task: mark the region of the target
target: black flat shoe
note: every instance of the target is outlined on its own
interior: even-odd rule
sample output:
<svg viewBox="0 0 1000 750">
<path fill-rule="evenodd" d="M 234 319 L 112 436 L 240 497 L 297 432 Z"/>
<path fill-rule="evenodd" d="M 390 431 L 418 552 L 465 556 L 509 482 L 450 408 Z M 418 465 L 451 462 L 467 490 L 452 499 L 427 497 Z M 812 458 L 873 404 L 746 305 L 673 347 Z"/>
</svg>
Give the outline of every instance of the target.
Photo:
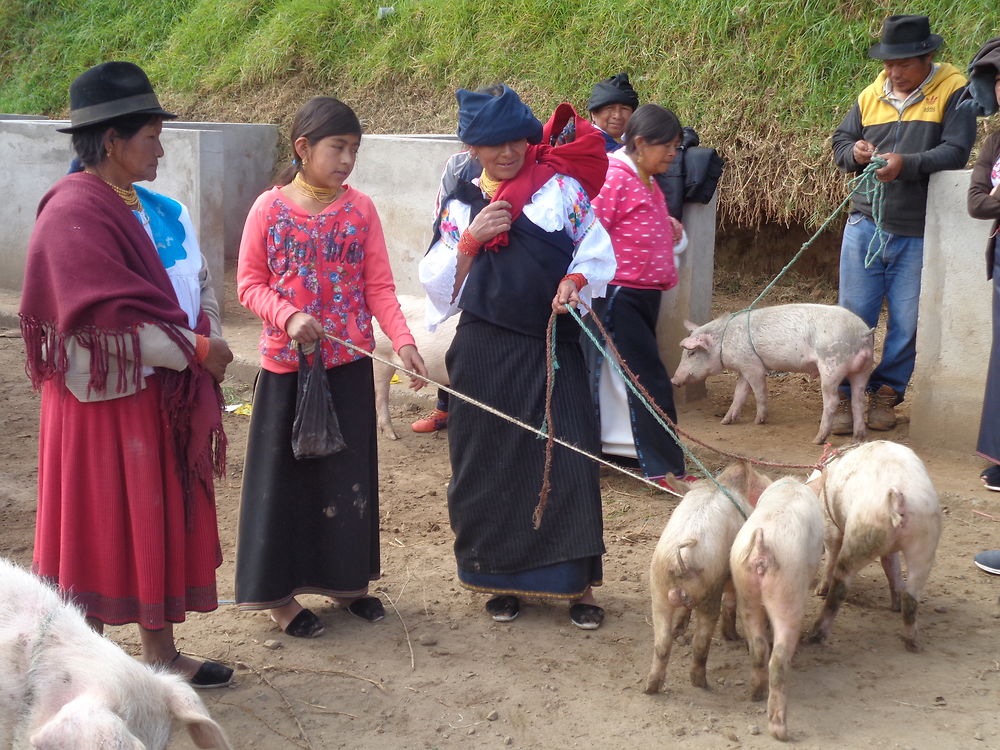
<svg viewBox="0 0 1000 750">
<path fill-rule="evenodd" d="M 485 606 L 486 611 L 490 614 L 493 620 L 497 622 L 510 622 L 517 618 L 519 614 L 519 601 L 516 596 L 508 595 L 502 595 L 493 598 L 488 601 Z"/>
<path fill-rule="evenodd" d="M 589 630 L 595 630 L 600 627 L 604 619 L 605 614 L 603 608 L 595 605 L 577 603 L 570 607 L 570 618 L 573 624 L 580 629 Z"/>
<path fill-rule="evenodd" d="M 367 596 L 356 599 L 347 606 L 347 610 L 354 615 L 370 622 L 376 622 L 383 619 L 385 615 L 384 607 L 381 601 L 376 597 Z"/>
<path fill-rule="evenodd" d="M 210 689 L 226 687 L 230 685 L 234 674 L 234 670 L 220 663 L 212 661 L 204 661 L 194 675 L 186 681 L 195 689 Z M 180 658 L 182 653 L 178 650 L 170 662 L 171 665 Z"/>
<path fill-rule="evenodd" d="M 233 669 L 214 661 L 204 661 L 195 674 L 188 682 L 194 689 L 210 689 L 228 687 L 231 683 L 234 672 Z"/>
<path fill-rule="evenodd" d="M 283 630 L 284 633 L 290 636 L 300 638 L 316 638 L 324 632 L 324 626 L 317 616 L 310 610 L 304 608 L 293 618 Z"/>
</svg>

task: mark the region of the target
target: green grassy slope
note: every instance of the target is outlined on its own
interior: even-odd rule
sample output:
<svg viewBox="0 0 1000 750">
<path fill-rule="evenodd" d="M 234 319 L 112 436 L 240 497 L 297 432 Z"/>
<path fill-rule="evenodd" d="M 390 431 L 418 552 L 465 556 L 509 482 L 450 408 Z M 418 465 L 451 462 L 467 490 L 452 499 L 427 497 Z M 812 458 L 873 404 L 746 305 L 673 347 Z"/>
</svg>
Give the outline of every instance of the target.
<svg viewBox="0 0 1000 750">
<path fill-rule="evenodd" d="M 905 7 L 884 1 L 826 0 L 501 0 L 0 0 L 0 111 L 64 115 L 68 82 L 86 67 L 106 59 L 129 59 L 144 66 L 165 103 L 193 119 L 235 119 L 287 123 L 294 109 L 311 94 L 332 93 L 354 105 L 371 132 L 454 131 L 454 88 L 501 80 L 517 88 L 542 119 L 562 99 L 583 107 L 593 81 L 627 69 L 643 101 L 663 103 L 700 131 L 706 144 L 719 147 L 729 162 L 723 190 L 723 218 L 741 223 L 815 221 L 838 202 L 844 184 L 829 162 L 828 136 L 860 90 L 880 69 L 865 53 L 877 36 L 882 18 L 890 12 L 926 12 L 947 43 L 939 58 L 963 68 L 981 43 L 1000 32 L 996 0 L 928 0 Z M 379 20 L 377 5 L 394 5 L 395 13 Z"/>
</svg>

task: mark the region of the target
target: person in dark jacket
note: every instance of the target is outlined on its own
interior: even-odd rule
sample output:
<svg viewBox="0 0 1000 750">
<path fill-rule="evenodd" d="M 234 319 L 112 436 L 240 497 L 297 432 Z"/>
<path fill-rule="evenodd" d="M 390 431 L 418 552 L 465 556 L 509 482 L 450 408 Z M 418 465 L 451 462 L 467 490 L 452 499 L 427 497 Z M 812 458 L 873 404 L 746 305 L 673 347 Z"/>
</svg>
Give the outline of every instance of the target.
<svg viewBox="0 0 1000 750">
<path fill-rule="evenodd" d="M 632 114 L 639 105 L 639 99 L 635 89 L 631 86 L 627 73 L 622 72 L 594 85 L 587 105 L 593 124 L 603 133 L 606 151 L 615 151 L 623 145 L 622 139 L 625 128 Z"/>
<path fill-rule="evenodd" d="M 1000 132 L 995 132 L 984 142 L 972 172 L 968 194 L 968 213 L 975 218 L 993 220 L 986 247 L 987 277 L 993 280 L 993 334 L 979 434 L 976 451 L 990 463 L 980 476 L 987 489 L 1000 492 L 1000 254 L 996 253 L 997 236 L 1000 225 Z M 970 77 L 967 99 L 961 104 L 981 116 L 993 115 L 1000 107 L 1000 36 L 988 41 L 973 59 L 969 69 Z M 1000 550 L 987 550 L 975 555 L 975 563 L 981 570 L 1000 576 Z"/>
<path fill-rule="evenodd" d="M 914 366 L 928 178 L 934 172 L 965 167 L 975 136 L 975 118 L 969 112 L 956 108 L 967 81 L 953 65 L 934 62 L 934 54 L 944 41 L 941 36 L 931 33 L 927 16 L 893 15 L 884 20 L 881 41 L 870 48 L 869 56 L 883 61 L 884 70 L 864 89 L 832 137 L 835 162 L 845 172 L 861 173 L 876 155 L 888 163 L 874 173 L 884 185 L 881 236 L 877 236 L 869 194 L 854 193 L 841 248 L 839 304 L 861 316 L 871 328 L 877 324 L 884 298 L 888 306 L 888 326 L 882 358 L 868 382 L 869 402 L 866 422 L 872 430 L 890 430 L 896 426 L 895 406 L 902 401 Z M 841 385 L 841 400 L 833 430 L 834 434 L 849 434 L 852 428 L 848 386 Z"/>
</svg>

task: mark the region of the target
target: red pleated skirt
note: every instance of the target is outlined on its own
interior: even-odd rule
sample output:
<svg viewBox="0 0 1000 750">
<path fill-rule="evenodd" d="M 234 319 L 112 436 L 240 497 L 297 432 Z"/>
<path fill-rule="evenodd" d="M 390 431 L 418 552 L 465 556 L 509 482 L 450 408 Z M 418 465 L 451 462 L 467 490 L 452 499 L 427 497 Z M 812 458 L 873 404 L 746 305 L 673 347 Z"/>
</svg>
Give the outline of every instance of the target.
<svg viewBox="0 0 1000 750">
<path fill-rule="evenodd" d="M 218 607 L 214 570 L 222 563 L 213 492 L 196 480 L 187 513 L 170 432 L 161 412 L 159 381 L 150 375 L 145 389 L 132 396 L 97 402 L 81 403 L 60 385 L 49 380 L 42 388 L 39 443 L 38 502 L 33 569 L 41 576 L 52 581 L 92 617 L 111 626 L 133 622 L 153 631 L 184 620 L 186 611 L 211 611 Z"/>
</svg>

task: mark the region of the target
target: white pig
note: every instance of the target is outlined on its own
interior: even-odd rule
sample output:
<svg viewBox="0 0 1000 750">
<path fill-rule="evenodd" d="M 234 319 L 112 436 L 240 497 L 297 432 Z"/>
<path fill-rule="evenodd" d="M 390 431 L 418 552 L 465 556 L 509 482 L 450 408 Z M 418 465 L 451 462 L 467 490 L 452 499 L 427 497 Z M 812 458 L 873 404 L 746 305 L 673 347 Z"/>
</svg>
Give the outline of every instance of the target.
<svg viewBox="0 0 1000 750">
<path fill-rule="evenodd" d="M 846 378 L 850 381 L 854 439 L 861 440 L 865 437 L 864 394 L 873 362 L 873 332 L 857 315 L 839 306 L 812 304 L 788 304 L 759 308 L 732 316 L 728 313 L 702 326 L 685 321 L 691 335 L 679 342 L 685 350 L 671 382 L 677 387 L 702 380 L 725 369 L 736 370 L 739 374 L 732 403 L 721 423 L 728 424 L 736 421 L 751 389 L 756 401 L 756 424 L 765 423 L 767 414 L 767 394 L 766 377 L 768 370 L 802 372 L 820 377 L 823 400 L 823 412 L 820 427 L 814 441 L 819 445 L 828 437 L 839 400 L 838 385 Z"/>
<path fill-rule="evenodd" d="M 398 296 L 402 312 L 408 323 L 418 349 L 428 370 L 428 377 L 438 383 L 450 385 L 445 365 L 445 355 L 453 339 L 459 316 L 455 315 L 438 325 L 435 332 L 428 332 L 425 321 L 426 298 L 400 294 Z M 378 427 L 383 436 L 393 440 L 399 439 L 393 427 L 389 406 L 390 381 L 397 368 L 374 360 L 373 365 L 376 410 Z M 373 319 L 376 346 L 373 353 L 402 367 L 401 362 L 394 352 L 390 340 Z"/>
<path fill-rule="evenodd" d="M 902 637 L 907 651 L 919 651 L 916 620 L 918 601 L 933 564 L 941 531 L 942 515 L 937 495 L 923 463 L 910 448 L 888 441 L 874 441 L 852 449 L 828 464 L 823 473 L 821 496 L 828 520 L 826 536 L 827 558 L 826 573 L 817 593 L 826 596 L 825 605 L 810 635 L 810 641 L 820 642 L 828 636 L 834 618 L 856 572 L 873 560 L 880 559 L 889 584 L 891 610 L 902 611 L 903 623 Z M 905 559 L 907 572 L 904 585 L 899 557 L 901 551 Z"/>
<path fill-rule="evenodd" d="M 58 593 L 34 576 L 6 560 L 0 559 L 0 621 L 0 726 L 0 748 L 37 748 L 41 750 L 72 750 L 78 748 L 102 748 L 128 750 L 162 750 L 167 746 L 174 722 L 184 725 L 197 748 L 231 748 L 218 724 L 211 719 L 201 700 L 181 677 L 145 666 L 90 628 L 79 610 L 65 602 Z"/>
<path fill-rule="evenodd" d="M 770 479 L 745 464 L 732 464 L 716 478 L 729 491 L 739 508 L 709 480 L 702 480 L 691 486 L 677 480 L 669 481 L 670 487 L 686 493 L 671 515 L 654 551 L 650 568 L 650 582 L 654 636 L 653 656 L 645 687 L 646 693 L 657 693 L 662 687 L 674 638 L 685 631 L 690 615 L 694 611 L 693 663 L 690 674 L 692 685 L 707 689 L 706 666 L 709 648 L 722 603 L 723 592 L 730 582 L 729 551 L 737 532 Z M 735 603 L 728 597 L 726 612 L 723 618 L 723 635 L 728 639 L 735 640 Z"/>
<path fill-rule="evenodd" d="M 730 555 L 730 562 L 740 618 L 749 647 L 752 661 L 751 700 L 762 700 L 768 692 L 768 717 L 770 734 L 781 741 L 787 739 L 787 684 L 791 662 L 801 633 L 810 586 L 822 554 L 824 523 L 815 490 L 793 479 L 785 478 L 775 482 L 763 492 L 752 515 L 736 536 Z M 773 634 L 773 650 L 769 647 L 767 629 L 769 621 Z"/>
</svg>

